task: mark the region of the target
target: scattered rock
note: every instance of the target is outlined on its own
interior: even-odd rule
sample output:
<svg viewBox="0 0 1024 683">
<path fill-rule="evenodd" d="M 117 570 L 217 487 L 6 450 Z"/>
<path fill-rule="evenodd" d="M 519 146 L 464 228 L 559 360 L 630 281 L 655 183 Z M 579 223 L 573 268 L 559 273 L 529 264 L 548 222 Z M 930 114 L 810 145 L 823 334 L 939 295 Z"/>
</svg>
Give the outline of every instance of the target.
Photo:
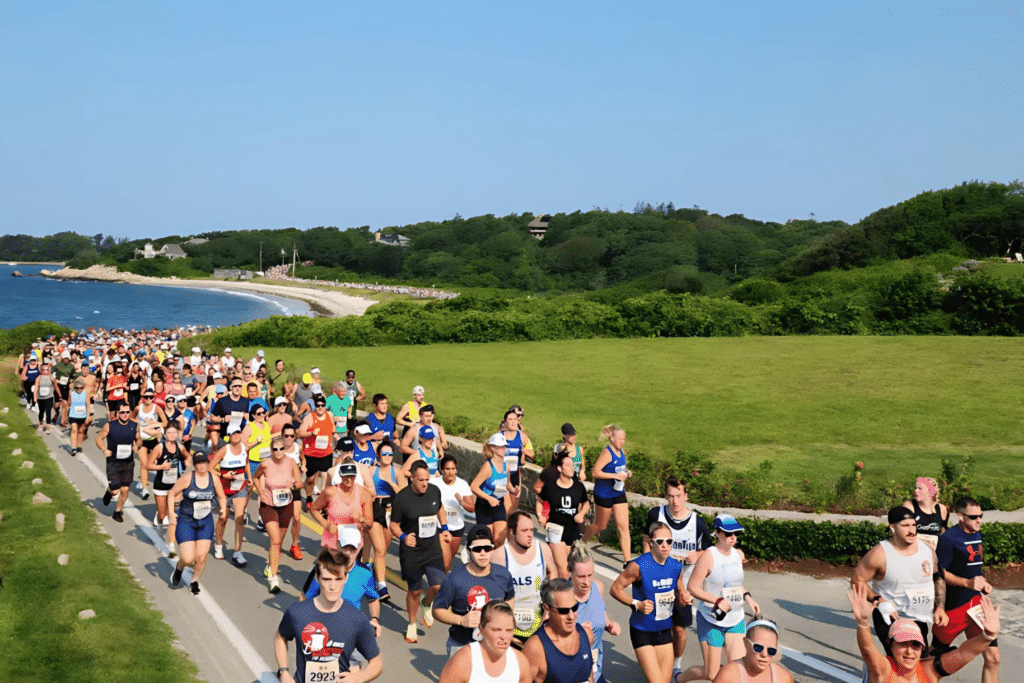
<svg viewBox="0 0 1024 683">
<path fill-rule="evenodd" d="M 12 455 L 14 456 L 18 456 L 22 454 L 22 450 L 19 448 L 12 450 Z"/>
<path fill-rule="evenodd" d="M 59 566 L 63 566 L 67 565 L 69 561 L 69 554 L 60 554 L 57 560 Z"/>
<path fill-rule="evenodd" d="M 23 461 L 21 468 L 26 469 L 30 469 L 34 468 L 34 463 L 31 461 Z"/>
<path fill-rule="evenodd" d="M 80 619 L 90 619 L 95 617 L 96 615 L 95 611 L 91 609 L 87 609 L 82 611 L 77 614 Z"/>
<path fill-rule="evenodd" d="M 0 514 L 0 522 L 2 522 L 3 516 L 1 511 Z"/>
<path fill-rule="evenodd" d="M 52 503 L 52 499 L 40 492 L 37 492 L 32 499 L 32 504 L 40 505 L 41 504 L 47 504 Z"/>
<path fill-rule="evenodd" d="M 15 432 L 11 432 L 13 433 L 9 434 L 9 438 L 13 439 L 17 439 L 18 438 L 18 434 Z"/>
<path fill-rule="evenodd" d="M 62 513 L 57 513 L 56 516 L 55 527 L 57 532 L 62 532 L 65 527 L 65 515 Z"/>
<path fill-rule="evenodd" d="M 5 428 L 9 426 L 5 423 L 0 422 L 0 428 Z"/>
<path fill-rule="evenodd" d="M 6 407 L 6 406 L 1 409 L 0 410 L 0 414 L 8 414 L 9 412 L 9 407 Z"/>
<path fill-rule="evenodd" d="M 32 484 L 36 486 L 40 486 L 43 484 L 43 480 L 40 478 L 36 478 L 32 480 Z"/>
</svg>

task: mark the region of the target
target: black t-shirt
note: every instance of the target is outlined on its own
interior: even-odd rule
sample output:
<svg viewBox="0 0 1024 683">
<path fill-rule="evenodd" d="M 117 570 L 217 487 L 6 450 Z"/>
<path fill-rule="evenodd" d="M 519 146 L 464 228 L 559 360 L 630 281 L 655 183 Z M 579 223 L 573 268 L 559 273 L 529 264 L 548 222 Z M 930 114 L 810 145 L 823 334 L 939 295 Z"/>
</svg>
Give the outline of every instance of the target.
<svg viewBox="0 0 1024 683">
<path fill-rule="evenodd" d="M 574 517 L 578 514 L 583 502 L 587 500 L 587 494 L 585 486 L 578 480 L 574 479 L 568 488 L 563 488 L 557 484 L 557 478 L 553 481 L 546 482 L 539 497 L 550 504 L 550 522 L 569 528 L 575 528 L 576 524 Z"/>
<path fill-rule="evenodd" d="M 417 542 L 415 547 L 410 547 L 400 542 L 400 559 L 407 562 L 425 563 L 442 557 L 439 539 L 440 529 L 440 522 L 437 518 L 438 512 L 442 509 L 441 494 L 437 486 L 430 483 L 422 496 L 415 493 L 411 485 L 404 488 L 395 496 L 392 509 L 391 520 L 399 525 L 403 534 L 416 534 Z M 425 538 L 421 534 L 433 524 L 432 534 Z"/>
</svg>

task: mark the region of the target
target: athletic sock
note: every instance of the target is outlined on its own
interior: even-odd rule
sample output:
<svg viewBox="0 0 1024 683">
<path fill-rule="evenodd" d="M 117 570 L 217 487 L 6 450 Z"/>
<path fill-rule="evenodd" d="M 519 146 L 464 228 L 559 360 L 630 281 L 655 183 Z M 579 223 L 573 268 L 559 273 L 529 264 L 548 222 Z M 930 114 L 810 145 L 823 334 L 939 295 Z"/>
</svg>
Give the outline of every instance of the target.
<svg viewBox="0 0 1024 683">
<path fill-rule="evenodd" d="M 683 657 L 682 655 L 676 658 L 675 657 L 674 665 L 674 669 L 682 669 L 682 661 Z"/>
</svg>

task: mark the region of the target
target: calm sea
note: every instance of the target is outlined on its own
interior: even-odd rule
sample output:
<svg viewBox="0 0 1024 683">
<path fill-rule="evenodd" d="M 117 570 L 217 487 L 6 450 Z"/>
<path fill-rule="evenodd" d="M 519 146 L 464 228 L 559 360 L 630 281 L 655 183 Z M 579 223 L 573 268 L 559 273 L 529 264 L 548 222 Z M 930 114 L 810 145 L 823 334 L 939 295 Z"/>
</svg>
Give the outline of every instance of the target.
<svg viewBox="0 0 1024 683">
<path fill-rule="evenodd" d="M 49 320 L 81 331 L 89 326 L 126 329 L 165 328 L 173 326 L 200 325 L 227 326 L 275 315 L 311 315 L 310 307 L 305 303 L 264 294 L 235 292 L 227 290 L 169 287 L 100 282 L 63 281 L 40 277 L 10 277 L 15 269 L 25 275 L 38 273 L 44 269 L 55 269 L 59 266 L 16 265 L 12 266 L 5 263 L 0 266 L 0 327 L 13 327 L 36 320 Z"/>
</svg>

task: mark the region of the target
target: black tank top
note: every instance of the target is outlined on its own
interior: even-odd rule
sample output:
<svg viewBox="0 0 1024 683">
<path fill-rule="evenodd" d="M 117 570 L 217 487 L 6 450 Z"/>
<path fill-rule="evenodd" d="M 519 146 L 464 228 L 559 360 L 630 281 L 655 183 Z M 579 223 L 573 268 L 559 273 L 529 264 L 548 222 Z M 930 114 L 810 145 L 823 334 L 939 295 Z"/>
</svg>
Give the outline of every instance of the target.
<svg viewBox="0 0 1024 683">
<path fill-rule="evenodd" d="M 936 502 L 935 511 L 930 514 L 923 511 L 916 500 L 912 501 L 914 515 L 917 522 L 917 534 L 932 536 L 936 538 L 946 530 L 948 521 L 948 511 L 945 518 L 942 517 L 940 505 Z"/>
</svg>

